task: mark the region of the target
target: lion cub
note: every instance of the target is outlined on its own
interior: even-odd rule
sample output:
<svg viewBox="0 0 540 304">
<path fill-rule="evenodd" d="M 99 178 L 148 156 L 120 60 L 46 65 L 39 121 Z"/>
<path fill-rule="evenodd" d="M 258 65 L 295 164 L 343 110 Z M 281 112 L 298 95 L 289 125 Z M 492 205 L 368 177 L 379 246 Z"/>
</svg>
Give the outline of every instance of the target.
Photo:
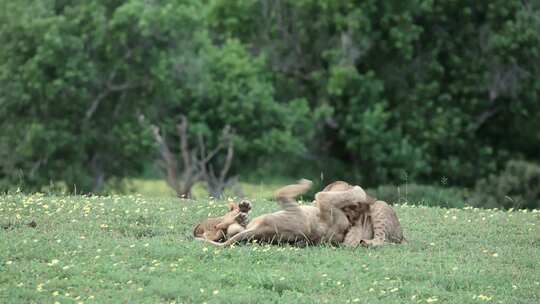
<svg viewBox="0 0 540 304">
<path fill-rule="evenodd" d="M 251 209 L 251 204 L 249 201 L 245 200 L 238 204 L 236 203 L 229 203 L 229 212 L 220 217 L 211 217 L 204 220 L 195 226 L 193 233 L 196 238 L 220 242 L 244 230 L 248 222 L 248 214 Z"/>
</svg>

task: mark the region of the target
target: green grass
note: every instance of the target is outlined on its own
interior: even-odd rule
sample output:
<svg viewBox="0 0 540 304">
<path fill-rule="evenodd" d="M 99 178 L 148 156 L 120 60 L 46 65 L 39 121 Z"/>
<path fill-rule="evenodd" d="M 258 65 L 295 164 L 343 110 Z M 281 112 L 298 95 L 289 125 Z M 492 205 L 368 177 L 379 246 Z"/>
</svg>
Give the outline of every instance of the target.
<svg viewBox="0 0 540 304">
<path fill-rule="evenodd" d="M 221 214 L 225 210 L 224 203 L 205 200 L 183 202 L 171 197 L 153 198 L 136 195 L 102 197 L 25 195 L 13 194 L 0 197 L 0 303 L 283 303 L 540 303 L 540 212 L 533 212 L 468 209 L 448 209 L 408 206 L 395 206 L 410 244 L 401 246 L 390 245 L 377 249 L 353 249 L 325 246 L 305 248 L 270 245 L 244 244 L 228 249 L 217 249 L 191 239 L 191 229 L 197 221 L 209 215 Z M 254 214 L 277 210 L 275 203 L 258 199 L 254 201 Z M 26 224 L 32 221 L 38 224 L 34 229 Z"/>
</svg>

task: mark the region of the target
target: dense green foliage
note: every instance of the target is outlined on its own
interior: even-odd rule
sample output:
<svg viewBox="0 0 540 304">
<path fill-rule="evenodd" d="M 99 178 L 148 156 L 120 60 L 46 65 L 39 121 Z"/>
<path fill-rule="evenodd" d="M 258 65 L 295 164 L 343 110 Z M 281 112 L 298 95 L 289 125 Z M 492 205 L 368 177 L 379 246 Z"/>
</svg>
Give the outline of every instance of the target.
<svg viewBox="0 0 540 304">
<path fill-rule="evenodd" d="M 509 161 L 502 172 L 497 175 L 491 175 L 484 179 L 479 180 L 475 188 L 475 194 L 472 200 L 475 205 L 490 208 L 496 207 L 511 208 L 527 208 L 529 209 L 540 208 L 540 166 L 522 161 Z"/>
<path fill-rule="evenodd" d="M 167 5 L 142 1 L 108 1 L 2 1 L 1 23 L 0 78 L 1 95 L 0 176 L 4 188 L 10 185 L 23 185 L 26 190 L 37 189 L 52 182 L 63 181 L 69 189 L 83 191 L 99 191 L 106 180 L 137 174 L 152 157 L 148 123 L 165 124 L 164 129 L 174 129 L 179 114 L 185 114 L 196 125 L 194 129 L 207 134 L 222 128 L 227 124 L 232 125 L 237 136 L 237 150 L 239 158 L 277 151 L 284 152 L 301 151 L 301 141 L 292 133 L 297 121 L 306 120 L 308 108 L 302 100 L 291 101 L 292 110 L 287 110 L 273 99 L 274 89 L 264 68 L 264 58 L 250 56 L 241 44 L 232 40 L 218 46 L 212 45 L 202 25 L 203 7 L 196 1 L 170 1 Z"/>
<path fill-rule="evenodd" d="M 322 152 L 352 163 L 364 185 L 398 179 L 405 171 L 410 179 L 430 180 L 446 175 L 453 184 L 472 184 L 476 178 L 496 169 L 502 161 L 514 154 L 536 159 L 540 141 L 537 134 L 540 84 L 538 80 L 540 53 L 540 28 L 539 7 L 519 1 L 413 1 L 383 2 L 374 1 L 283 1 L 278 4 L 258 1 L 217 1 L 212 10 L 212 28 L 225 37 L 237 37 L 257 51 L 266 54 L 276 75 L 278 92 L 307 96 L 313 108 L 328 107 L 331 113 L 323 122 L 317 140 L 325 144 Z"/>
<path fill-rule="evenodd" d="M 0 197 L 0 297 L 3 303 L 126 303 L 435 303 L 536 303 L 540 302 L 539 233 L 540 212 L 508 212 L 478 209 L 449 209 L 403 206 L 395 207 L 409 241 L 407 245 L 390 245 L 377 249 L 352 249 L 324 246 L 301 248 L 252 244 L 241 244 L 231 249 L 217 249 L 195 241 L 190 236 L 194 223 L 210 214 L 221 214 L 225 209 L 225 202 L 200 201 L 182 205 L 176 198 L 160 199 L 134 196 L 88 197 L 83 196 L 61 197 L 6 195 Z M 274 202 L 254 200 L 254 215 L 279 209 Z M 33 220 L 35 228 L 26 225 Z"/>
<path fill-rule="evenodd" d="M 59 181 L 71 190 L 100 191 L 105 183 L 136 175 L 155 157 L 148 125 L 159 125 L 172 145 L 176 144 L 175 127 L 180 115 L 186 115 L 194 127 L 190 132 L 204 134 L 211 144 L 227 124 L 234 128 L 236 157 L 232 173 L 285 173 L 296 176 L 323 172 L 328 180 L 340 177 L 368 186 L 408 181 L 435 184 L 444 176 L 450 185 L 472 186 L 480 179 L 500 170 L 510 158 L 540 162 L 540 95 L 540 6 L 534 1 L 507 0 L 457 1 L 375 1 L 294 0 L 278 1 L 212 0 L 206 1 L 184 0 L 153 1 L 137 0 L 68 0 L 20 1 L 0 0 L 0 190 L 20 186 L 30 191 Z"/>
<path fill-rule="evenodd" d="M 104 180 L 137 173 L 141 168 L 149 147 L 149 142 L 135 115 L 152 103 L 158 79 L 153 70 L 159 61 L 165 41 L 176 39 L 182 32 L 174 32 L 164 38 L 150 31 L 149 25 L 152 21 L 166 23 L 176 19 L 184 28 L 189 22 L 190 16 L 170 12 L 169 17 L 155 10 L 141 10 L 142 3 L 131 2 L 120 7 L 116 1 L 2 1 L 1 29 L 0 70 L 2 132 L 0 139 L 2 157 L 0 161 L 0 177 L 9 182 L 22 182 L 26 188 L 35 188 L 53 181 L 64 181 L 70 189 L 76 187 L 84 191 L 99 190 Z M 168 32 L 152 23 L 154 28 Z"/>
<path fill-rule="evenodd" d="M 455 208 L 462 208 L 470 204 L 464 190 L 460 188 L 453 188 L 440 186 L 409 184 L 404 184 L 399 186 L 387 185 L 380 186 L 373 189 L 367 189 L 367 192 L 378 199 L 385 201 L 391 204 L 411 204 L 436 207 Z M 489 206 L 493 208 L 494 206 Z"/>
</svg>

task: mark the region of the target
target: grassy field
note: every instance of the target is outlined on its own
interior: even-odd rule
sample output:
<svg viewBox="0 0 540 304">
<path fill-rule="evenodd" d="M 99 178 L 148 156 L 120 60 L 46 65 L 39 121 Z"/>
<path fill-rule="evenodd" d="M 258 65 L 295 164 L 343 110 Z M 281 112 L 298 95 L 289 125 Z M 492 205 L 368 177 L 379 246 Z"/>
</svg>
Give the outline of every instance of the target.
<svg viewBox="0 0 540 304">
<path fill-rule="evenodd" d="M 221 214 L 225 209 L 223 201 L 182 201 L 170 197 L 154 198 L 138 195 L 100 197 L 25 195 L 0 195 L 0 303 L 341 303 L 540 303 L 540 212 L 429 208 L 403 205 L 395 207 L 409 241 L 408 245 L 390 245 L 377 249 L 351 249 L 325 246 L 306 248 L 273 245 L 243 244 L 227 249 L 217 249 L 191 239 L 191 229 L 197 221 L 210 215 Z M 275 203 L 261 199 L 254 199 L 254 215 L 278 209 Z"/>
</svg>

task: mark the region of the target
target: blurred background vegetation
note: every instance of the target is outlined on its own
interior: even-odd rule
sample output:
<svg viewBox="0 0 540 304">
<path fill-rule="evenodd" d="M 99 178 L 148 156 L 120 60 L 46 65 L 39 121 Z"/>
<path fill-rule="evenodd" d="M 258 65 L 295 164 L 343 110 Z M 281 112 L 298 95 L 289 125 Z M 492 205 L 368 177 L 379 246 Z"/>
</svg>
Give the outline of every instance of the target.
<svg viewBox="0 0 540 304">
<path fill-rule="evenodd" d="M 540 208 L 540 5 L 537 1 L 511 0 L 450 1 L 242 0 L 0 0 L 0 190 L 90 192 L 127 191 L 143 179 L 164 178 L 176 195 L 197 196 L 190 189 L 199 185 L 215 196 L 230 191 L 240 196 L 246 187 L 257 192 L 256 184 L 308 177 L 324 184 L 339 178 L 373 189 L 374 194 L 391 202 L 410 201 L 453 207 L 469 204 L 491 207 Z"/>
</svg>

